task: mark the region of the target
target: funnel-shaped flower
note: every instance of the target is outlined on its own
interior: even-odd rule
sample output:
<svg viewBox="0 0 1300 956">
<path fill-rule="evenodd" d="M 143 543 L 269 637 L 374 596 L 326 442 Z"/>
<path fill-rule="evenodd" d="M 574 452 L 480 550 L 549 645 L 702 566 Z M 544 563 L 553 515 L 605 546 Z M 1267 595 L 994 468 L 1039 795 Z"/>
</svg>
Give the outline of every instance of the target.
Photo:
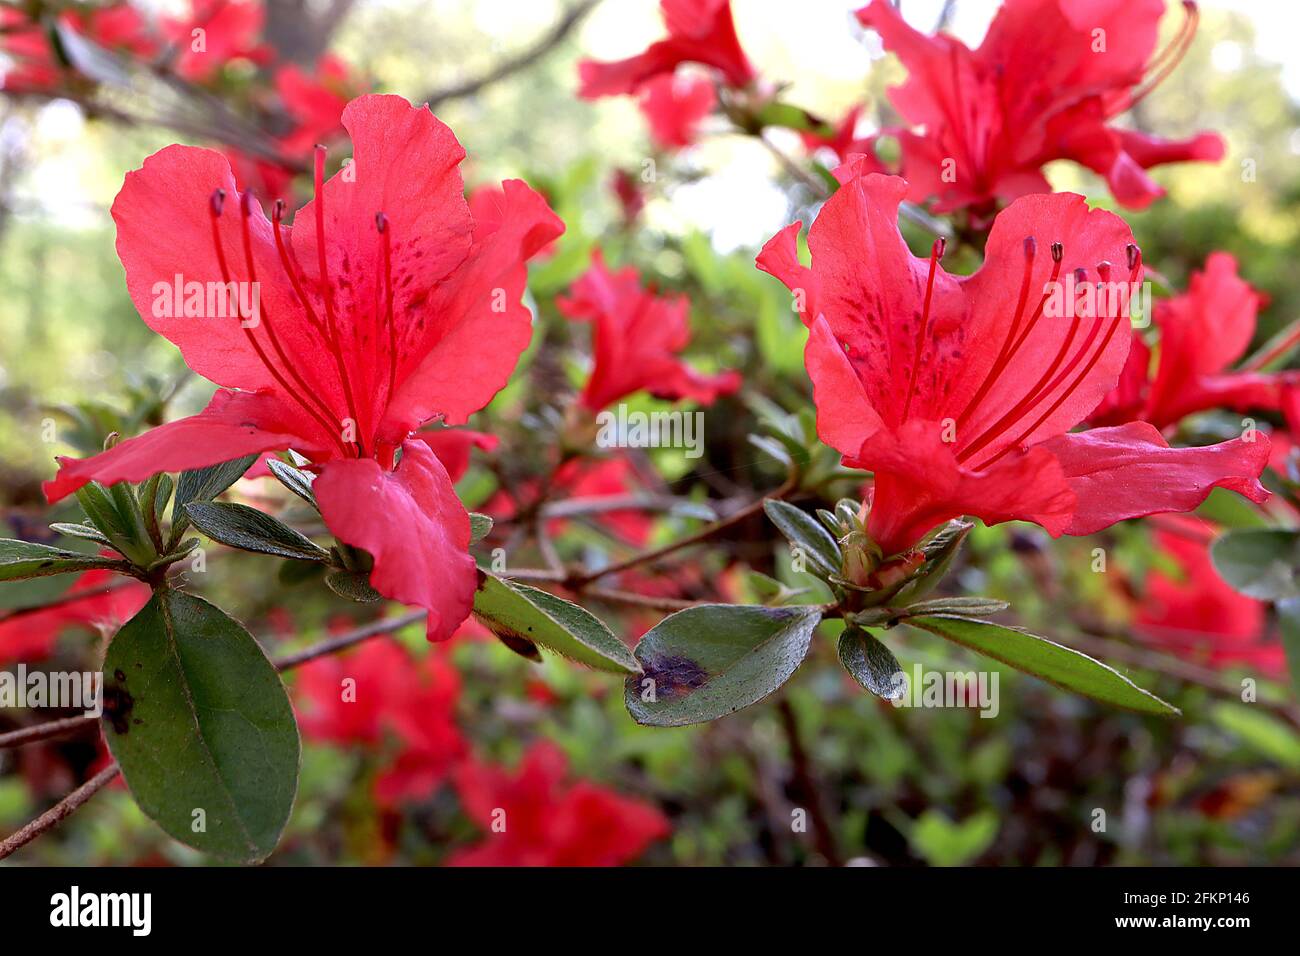
<svg viewBox="0 0 1300 956">
<path fill-rule="evenodd" d="M 754 81 L 756 75 L 739 43 L 734 24 L 729 0 L 660 0 L 661 11 L 669 36 L 653 43 L 641 54 L 621 61 L 611 62 L 582 61 L 579 66 L 581 84 L 580 95 L 587 99 L 637 92 L 645 82 L 660 76 L 671 75 L 681 63 L 696 63 L 718 70 L 729 87 L 742 88 Z"/>
<path fill-rule="evenodd" d="M 340 539 L 374 555 L 373 587 L 392 599 L 427 608 L 430 639 L 447 638 L 470 611 L 476 569 L 467 551 L 470 523 L 444 467 L 413 431 L 433 418 L 460 425 L 503 387 L 531 336 L 531 313 L 521 302 L 528 258 L 563 231 L 563 225 L 540 197 L 520 181 L 506 181 L 500 219 L 477 224 L 468 211 L 457 166 L 465 154 L 450 130 L 428 112 L 394 96 L 365 96 L 350 103 L 342 119 L 354 143 L 354 162 L 325 182 L 323 148 L 316 155 L 316 194 L 288 226 L 280 202 L 269 221 L 251 193 L 239 195 L 226 160 L 213 151 L 181 146 L 166 147 L 129 175 L 112 208 L 129 291 L 145 323 L 178 346 L 191 369 L 223 386 L 201 414 L 164 425 L 88 460 L 62 459 L 59 475 L 45 487 L 52 502 L 88 482 L 140 481 L 157 472 L 190 469 L 256 452 L 294 448 L 316 463 L 315 492 L 327 525 Z"/>
<path fill-rule="evenodd" d="M 1268 495 L 1256 480 L 1268 459 L 1268 440 L 1254 435 L 1206 448 L 1169 448 L 1155 428 L 1143 423 L 1069 433 L 1114 385 L 1129 349 L 1128 294 L 1141 275 L 1141 256 L 1125 223 L 1112 213 L 1089 209 L 1081 195 L 1027 195 L 1002 212 L 993 224 L 982 269 L 967 278 L 947 274 L 940 265 L 944 241 L 937 241 L 928 260 L 912 256 L 897 228 L 897 211 L 909 185 L 900 178 L 861 173 L 861 163 L 838 171 L 844 184 L 823 208 L 810 233 L 811 269 L 797 261 L 797 222 L 771 239 L 757 263 L 792 289 L 811 332 L 804 359 L 815 389 L 819 436 L 844 454 L 847 463 L 876 473 L 868 530 L 887 554 L 907 550 L 939 522 L 968 513 L 991 523 L 1015 519 L 1037 522 L 1054 534 L 1089 534 L 1125 518 L 1193 508 L 1217 485 L 1263 500 Z"/>
<path fill-rule="evenodd" d="M 1197 17 L 1195 4 L 1186 0 L 1183 28 L 1168 46 L 1156 54 L 1157 30 L 1165 0 L 1134 0 L 1124 3 L 1065 0 L 1005 0 L 978 49 L 972 50 L 947 35 L 928 36 L 912 29 L 888 0 L 875 0 L 856 14 L 863 25 L 878 31 L 887 49 L 897 54 L 910 73 L 907 81 L 889 92 L 895 107 L 917 131 L 900 133 L 904 174 L 911 184 L 913 200 L 936 199 L 935 210 L 943 212 L 969 206 L 980 209 L 1033 192 L 1050 192 L 1040 167 L 1054 159 L 1071 159 L 1104 176 L 1117 200 L 1129 207 L 1142 208 L 1164 193 L 1143 171 L 1155 165 L 1188 160 L 1219 161 L 1224 155 L 1223 141 L 1215 134 L 1203 133 L 1183 141 L 1168 141 L 1108 126 L 1109 121 L 1145 98 L 1177 65 L 1195 37 Z"/>
</svg>

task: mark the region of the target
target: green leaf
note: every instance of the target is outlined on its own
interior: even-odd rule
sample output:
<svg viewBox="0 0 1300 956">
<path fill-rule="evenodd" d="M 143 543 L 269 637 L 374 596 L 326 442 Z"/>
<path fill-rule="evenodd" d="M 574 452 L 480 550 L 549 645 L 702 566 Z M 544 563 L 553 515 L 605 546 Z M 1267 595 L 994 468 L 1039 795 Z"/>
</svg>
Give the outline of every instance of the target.
<svg viewBox="0 0 1300 956">
<path fill-rule="evenodd" d="M 244 474 L 257 458 L 256 453 L 203 468 L 182 472 L 177 483 L 173 514 L 184 513 L 185 506 L 192 502 L 206 502 L 215 498 L 231 486 Z"/>
<path fill-rule="evenodd" d="M 273 476 L 285 487 L 314 508 L 319 509 L 312 488 L 314 477 L 311 473 L 294 467 L 276 458 L 267 458 L 267 465 Z"/>
<path fill-rule="evenodd" d="M 903 607 L 884 606 L 868 608 L 852 615 L 853 620 L 864 626 L 875 626 L 894 623 L 912 617 L 940 614 L 946 617 L 981 618 L 1007 609 L 1007 602 L 981 597 L 948 597 L 922 601 Z"/>
<path fill-rule="evenodd" d="M 998 818 L 992 810 L 982 810 L 956 825 L 943 812 L 935 809 L 928 809 L 917 819 L 909 835 L 909 841 L 918 854 L 933 866 L 959 866 L 973 861 L 991 845 L 998 832 Z"/>
<path fill-rule="evenodd" d="M 106 568 L 122 570 L 128 566 L 122 561 L 84 554 L 26 541 L 10 539 L 0 539 L 0 582 Z"/>
<path fill-rule="evenodd" d="M 974 523 L 960 519 L 953 519 L 924 544 L 921 549 L 926 558 L 926 563 L 915 577 L 902 588 L 897 596 L 897 604 L 910 604 L 931 591 L 940 583 L 951 567 L 964 542 L 974 527 Z"/>
<path fill-rule="evenodd" d="M 118 493 L 111 494 L 104 486 L 92 481 L 84 485 L 76 491 L 76 497 L 91 524 L 106 537 L 114 548 L 138 565 L 146 565 L 154 558 L 152 545 L 142 525 L 138 533 L 132 515 L 120 511 L 116 499 Z"/>
<path fill-rule="evenodd" d="M 1272 761 L 1291 770 L 1300 770 L 1300 737 L 1290 725 L 1248 704 L 1223 702 L 1215 706 L 1211 711 L 1214 721 L 1240 738 L 1245 744 Z"/>
<path fill-rule="evenodd" d="M 328 587 L 337 594 L 347 599 L 361 603 L 375 603 L 384 600 L 383 595 L 376 591 L 370 584 L 368 575 L 344 570 L 339 570 L 326 575 L 325 581 Z"/>
<path fill-rule="evenodd" d="M 631 652 L 600 619 L 578 606 L 541 590 L 505 580 L 486 572 L 480 572 L 481 577 L 474 601 L 474 615 L 496 635 L 514 649 L 507 639 L 544 646 L 566 657 L 599 670 L 623 673 L 639 673 L 639 668 Z"/>
<path fill-rule="evenodd" d="M 845 627 L 838 642 L 839 657 L 844 667 L 863 688 L 880 697 L 890 701 L 901 698 L 905 685 L 895 677 L 903 671 L 892 652 L 873 635 L 857 627 Z"/>
<path fill-rule="evenodd" d="M 1181 714 L 1178 709 L 1138 686 L 1114 669 L 1082 653 L 1019 629 L 992 623 L 937 615 L 907 619 L 907 624 L 933 633 L 1067 690 L 1082 694 L 1104 703 L 1139 712 L 1164 716 Z"/>
<path fill-rule="evenodd" d="M 92 541 L 98 544 L 111 547 L 111 543 L 105 535 L 96 528 L 88 524 L 55 522 L 49 525 L 50 529 L 63 536 L 73 537 Z"/>
<path fill-rule="evenodd" d="M 253 552 L 306 561 L 329 561 L 329 552 L 300 533 L 272 517 L 246 505 L 224 502 L 193 502 L 185 506 L 185 513 L 196 528 L 214 540 L 232 547 Z"/>
<path fill-rule="evenodd" d="M 842 557 L 838 543 L 815 517 L 783 501 L 772 499 L 763 503 L 765 512 L 794 548 L 798 548 L 806 558 L 810 569 L 823 578 L 840 574 Z"/>
<path fill-rule="evenodd" d="M 164 588 L 116 634 L 106 653 L 103 728 L 108 745 L 142 811 L 178 841 L 223 858 L 258 862 L 272 852 L 288 819 L 295 798 L 299 761 L 299 734 L 282 681 L 258 644 L 240 624 L 201 598 Z"/>
<path fill-rule="evenodd" d="M 1279 620 L 1281 636 L 1294 693 L 1300 698 L 1300 598 L 1288 598 L 1276 603 L 1276 608 Z"/>
<path fill-rule="evenodd" d="M 773 608 L 755 606 L 703 605 L 673 613 L 645 634 L 634 652 L 645 674 L 628 678 L 625 687 L 625 702 L 630 715 L 639 723 L 654 726 L 681 726 L 720 718 L 755 703 L 777 690 L 792 674 L 805 657 L 823 612 L 816 606 Z"/>
<path fill-rule="evenodd" d="M 470 544 L 473 545 L 484 539 L 491 531 L 494 523 L 492 518 L 486 515 L 474 512 L 470 512 L 471 534 Z"/>
<path fill-rule="evenodd" d="M 1278 600 L 1300 596 L 1300 531 L 1277 529 L 1241 529 L 1227 532 L 1212 543 L 1211 556 L 1218 574 L 1236 590 L 1250 597 L 1262 600 Z"/>
<path fill-rule="evenodd" d="M 1256 505 L 1240 495 L 1223 488 L 1215 488 L 1201 505 L 1196 509 L 1195 514 L 1225 529 L 1250 528 L 1268 527 L 1268 521 Z"/>
<path fill-rule="evenodd" d="M 778 126 L 800 131 L 807 131 L 817 128 L 817 121 L 804 110 L 796 106 L 775 100 L 771 100 L 760 107 L 755 114 L 755 120 L 762 126 Z"/>
</svg>

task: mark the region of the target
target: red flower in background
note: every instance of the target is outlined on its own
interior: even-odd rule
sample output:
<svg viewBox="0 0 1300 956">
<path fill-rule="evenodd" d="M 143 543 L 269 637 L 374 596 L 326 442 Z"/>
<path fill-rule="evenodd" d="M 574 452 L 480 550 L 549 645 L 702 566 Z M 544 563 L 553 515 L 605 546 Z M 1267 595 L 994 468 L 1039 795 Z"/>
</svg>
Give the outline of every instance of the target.
<svg viewBox="0 0 1300 956">
<path fill-rule="evenodd" d="M 326 53 L 320 57 L 313 76 L 294 63 L 278 68 L 274 77 L 274 86 L 285 111 L 295 122 L 294 128 L 280 139 L 281 148 L 290 156 L 307 155 L 315 145 L 335 138 L 343 132 L 342 115 L 349 101 L 364 92 L 364 82 L 352 74 L 346 63 L 334 54 Z"/>
<path fill-rule="evenodd" d="M 875 164 L 869 171 L 885 173 L 886 169 L 876 158 L 875 143 L 880 134 L 857 136 L 857 129 L 864 106 L 858 105 L 850 109 L 838 123 L 827 125 L 827 131 L 805 131 L 800 134 L 805 148 L 811 152 L 821 148 L 829 149 L 841 163 L 847 162 L 851 155 L 860 154 Z"/>
<path fill-rule="evenodd" d="M 452 483 L 459 481 L 469 468 L 471 449 L 476 448 L 482 451 L 492 451 L 498 446 L 499 440 L 496 436 L 464 428 L 445 428 L 418 432 L 412 436 L 412 440 L 422 441 L 429 446 L 446 470 Z"/>
<path fill-rule="evenodd" d="M 1193 41 L 1197 17 L 1195 3 L 1184 2 L 1188 14 L 1176 39 L 1154 56 L 1164 0 L 1134 0 L 1125 4 L 1095 0 L 1005 0 L 979 48 L 972 50 L 948 35 L 927 36 L 911 28 L 888 0 L 876 0 L 856 14 L 863 25 L 876 30 L 909 71 L 908 81 L 890 91 L 891 100 L 905 119 L 925 132 L 899 132 L 903 168 L 916 202 L 934 198 L 936 211 L 945 212 L 968 206 L 985 207 L 1030 193 L 1052 191 L 1040 168 L 1054 159 L 1071 159 L 1103 175 L 1116 199 L 1125 206 L 1141 209 L 1164 193 L 1143 170 L 1159 164 L 1191 160 L 1219 161 L 1225 149 L 1219 136 L 1206 132 L 1183 141 L 1168 141 L 1108 126 L 1109 121 L 1138 103 L 1170 73 Z"/>
<path fill-rule="evenodd" d="M 1193 273 L 1187 292 L 1155 304 L 1153 321 L 1160 331 L 1159 356 L 1153 378 L 1150 369 L 1151 352 L 1137 332 L 1117 389 L 1108 395 L 1089 418 L 1098 424 L 1111 424 L 1141 419 L 1165 430 L 1191 413 L 1217 408 L 1278 410 L 1284 381 L 1295 378 L 1294 373 L 1272 374 L 1227 369 L 1246 352 L 1253 338 L 1261 296 L 1237 274 L 1236 260 L 1226 252 L 1211 253 L 1202 272 Z"/>
<path fill-rule="evenodd" d="M 132 617 L 148 602 L 151 593 L 147 584 L 119 576 L 108 570 L 93 570 L 81 573 L 57 603 L 35 609 L 12 611 L 0 621 L 0 663 L 41 660 L 49 656 L 59 635 L 68 628 L 76 627 L 113 630 Z"/>
<path fill-rule="evenodd" d="M 583 780 L 565 787 L 566 761 L 562 752 L 549 742 L 539 742 L 531 746 L 516 774 L 470 760 L 456 770 L 453 778 L 465 810 L 488 834 L 480 845 L 453 853 L 448 862 L 454 866 L 615 866 L 634 860 L 651 842 L 671 832 L 667 820 L 652 806 L 625 798 Z"/>
<path fill-rule="evenodd" d="M 272 50 L 258 43 L 265 23 L 265 10 L 259 0 L 196 0 L 188 17 L 164 19 L 161 29 L 178 52 L 174 65 L 175 73 L 194 83 L 208 82 L 232 60 L 243 59 L 258 63 L 269 61 Z"/>
<path fill-rule="evenodd" d="M 0 49 L 16 61 L 0 78 L 0 88 L 12 93 L 51 93 L 65 82 L 67 68 L 56 57 L 45 25 L 22 11 L 7 6 L 0 9 Z M 64 31 L 77 35 L 106 50 L 146 58 L 157 55 L 159 44 L 148 23 L 130 3 L 121 2 L 86 11 L 69 10 L 58 15 L 58 24 Z"/>
<path fill-rule="evenodd" d="M 339 745 L 362 745 L 372 749 L 391 735 L 399 748 L 375 781 L 376 798 L 385 806 L 405 800 L 427 798 L 447 777 L 452 767 L 466 755 L 466 745 L 454 718 L 460 691 L 460 675 L 441 654 L 428 654 L 417 663 L 398 645 L 389 641 L 369 641 L 347 655 L 320 658 L 302 667 L 296 683 L 300 725 L 307 738 Z"/>
<path fill-rule="evenodd" d="M 625 498 L 637 491 L 640 484 L 634 466 L 625 456 L 595 460 L 572 459 L 556 470 L 552 484 L 555 490 L 562 491 L 565 499 L 608 498 Z M 629 543 L 642 547 L 648 541 L 653 522 L 652 518 L 643 511 L 632 509 L 617 509 L 591 515 L 595 520 Z M 548 531 L 552 536 L 561 534 L 566 524 L 561 518 L 548 522 Z"/>
<path fill-rule="evenodd" d="M 938 523 L 968 513 L 991 523 L 1017 519 L 1037 522 L 1053 534 L 1090 534 L 1125 518 L 1194 508 L 1218 485 L 1260 501 L 1268 495 L 1256 479 L 1268 461 L 1268 439 L 1237 440 L 1203 448 L 1169 448 L 1156 429 L 1144 422 L 1069 434 L 1113 386 L 1128 353 L 1127 302 L 1107 295 L 1087 296 L 1098 280 L 1134 283 L 1141 275 L 1141 258 L 1127 226 L 1113 213 L 1088 209 L 1083 197 L 1070 193 L 1020 198 L 996 218 L 988 240 L 983 268 L 969 277 L 950 276 L 939 265 L 943 244 L 937 241 L 928 261 L 912 256 L 897 228 L 898 207 L 909 186 L 900 178 L 862 173 L 860 163 L 838 171 L 844 183 L 824 207 L 810 230 L 811 269 L 797 261 L 798 222 L 771 239 L 757 264 L 795 290 L 811 333 L 804 359 L 814 386 L 820 438 L 843 453 L 847 464 L 875 472 L 868 529 L 888 554 L 907 550 Z M 1074 274 L 1081 296 L 1072 304 L 1058 299 L 1063 275 Z"/>
<path fill-rule="evenodd" d="M 1148 575 L 1142 603 L 1134 620 L 1134 629 L 1153 645 L 1175 653 L 1182 658 L 1199 661 L 1215 667 L 1247 666 L 1257 668 L 1272 678 L 1282 675 L 1286 665 L 1284 648 L 1279 641 L 1265 641 L 1266 603 L 1242 595 L 1223 581 L 1215 570 L 1208 550 L 1214 535 L 1204 522 L 1189 516 L 1168 516 L 1153 533 L 1155 546 L 1174 561 L 1181 572 L 1176 577 L 1157 570 Z"/>
<path fill-rule="evenodd" d="M 593 322 L 594 368 L 580 399 L 589 410 L 598 411 L 637 391 L 646 390 L 659 398 L 688 399 L 707 404 L 738 389 L 742 380 L 735 370 L 712 375 L 701 374 L 675 357 L 690 341 L 689 304 L 685 296 L 661 297 L 643 287 L 633 266 L 611 273 L 598 249 L 589 270 L 572 285 L 570 296 L 557 298 L 557 306 L 568 319 Z"/>
<path fill-rule="evenodd" d="M 727 85 L 736 88 L 747 87 L 757 76 L 741 47 L 736 33 L 729 0 L 661 0 L 660 7 L 669 37 L 651 44 L 642 54 L 616 62 L 600 62 L 585 60 L 579 63 L 580 95 L 587 99 L 635 93 L 647 82 L 657 77 L 673 74 L 682 63 L 694 63 L 718 69 Z"/>
<path fill-rule="evenodd" d="M 711 82 L 704 78 L 664 74 L 647 81 L 642 90 L 639 106 L 648 121 L 652 140 L 660 148 L 667 150 L 689 146 L 695 141 L 699 125 L 712 111 L 718 99 Z"/>
<path fill-rule="evenodd" d="M 564 228 L 541 198 L 520 181 L 506 181 L 501 221 L 479 225 L 470 214 L 457 166 L 465 154 L 451 132 L 428 111 L 393 96 L 365 96 L 349 105 L 342 120 L 353 138 L 356 175 L 324 179 L 324 149 L 316 151 L 316 198 L 299 212 L 295 229 L 284 224 L 282 203 L 269 222 L 251 193 L 237 194 L 228 163 L 213 151 L 181 146 L 164 148 L 128 177 L 112 208 L 129 291 L 146 324 L 178 345 L 190 368 L 222 385 L 205 411 L 142 434 L 88 460 L 61 459 L 60 474 L 44 487 L 52 502 L 90 481 L 140 481 L 157 472 L 187 470 L 255 452 L 292 448 L 311 458 L 319 475 L 313 487 L 326 523 L 338 538 L 375 556 L 371 584 L 389 598 L 428 609 L 429 639 L 446 639 L 469 613 L 475 582 L 475 565 L 468 553 L 470 522 L 444 467 L 425 443 L 409 437 L 422 423 L 441 417 L 447 424 L 462 424 L 504 385 L 531 336 L 531 313 L 521 302 L 528 259 Z M 156 306 L 178 274 L 187 281 L 260 284 L 260 312 L 222 318 L 157 315 Z"/>
</svg>

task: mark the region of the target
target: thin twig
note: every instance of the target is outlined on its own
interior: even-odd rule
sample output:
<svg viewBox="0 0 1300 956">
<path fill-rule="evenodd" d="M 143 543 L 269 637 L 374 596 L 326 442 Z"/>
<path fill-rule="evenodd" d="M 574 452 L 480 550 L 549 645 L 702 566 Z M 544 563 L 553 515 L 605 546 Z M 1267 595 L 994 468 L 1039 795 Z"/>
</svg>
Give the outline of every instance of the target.
<svg viewBox="0 0 1300 956">
<path fill-rule="evenodd" d="M 338 636 L 284 656 L 274 662 L 278 671 L 283 672 L 324 656 L 345 650 L 370 638 L 392 632 L 423 620 L 426 615 L 426 611 L 414 611 L 392 618 L 383 618 Z"/>
<path fill-rule="evenodd" d="M 531 46 L 515 56 L 505 60 L 480 76 L 431 92 L 424 98 L 431 109 L 448 100 L 473 95 L 487 87 L 534 64 L 565 40 L 569 35 L 594 8 L 600 0 L 582 0 L 567 11 L 547 33 Z"/>
<path fill-rule="evenodd" d="M 0 842 L 0 860 L 5 858 L 62 822 L 117 776 L 120 770 L 116 763 L 112 763 L 39 817 L 15 833 Z"/>
<path fill-rule="evenodd" d="M 677 508 L 694 506 L 698 508 L 698 503 L 682 498 L 660 495 L 625 494 L 602 496 L 578 497 L 547 504 L 541 508 L 541 514 L 548 518 L 564 518 L 607 513 L 613 511 L 671 511 Z"/>
<path fill-rule="evenodd" d="M 98 724 L 97 718 L 79 715 L 71 717 L 50 721 L 0 734 L 0 749 L 14 748 L 31 743 L 79 732 Z"/>
<path fill-rule="evenodd" d="M 579 591 L 595 580 L 653 561 L 682 549 L 705 541 L 760 512 L 767 501 L 783 498 L 795 488 L 794 480 L 788 481 L 770 495 L 758 499 L 725 518 L 710 525 L 693 534 L 652 550 L 641 552 L 626 559 L 593 571 L 577 575 L 565 583 Z"/>
<path fill-rule="evenodd" d="M 843 863 L 833 828 L 827 818 L 820 791 L 813 773 L 808 755 L 801 738 L 796 714 L 787 697 L 782 696 L 777 707 L 789 749 L 794 780 L 802 799 L 806 802 L 809 815 L 813 824 L 814 838 L 819 853 L 833 866 L 839 866 Z"/>
<path fill-rule="evenodd" d="M 697 606 L 703 602 L 667 597 L 644 595 L 618 589 L 588 588 L 582 593 L 588 598 L 609 603 L 615 603 L 666 611 L 677 611 Z"/>
</svg>

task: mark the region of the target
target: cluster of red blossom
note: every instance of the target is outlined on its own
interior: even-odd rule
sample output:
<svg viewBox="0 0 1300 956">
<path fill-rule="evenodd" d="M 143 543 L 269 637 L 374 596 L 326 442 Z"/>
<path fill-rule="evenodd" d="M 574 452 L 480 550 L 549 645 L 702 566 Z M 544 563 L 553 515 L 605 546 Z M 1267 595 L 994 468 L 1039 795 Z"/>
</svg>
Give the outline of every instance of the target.
<svg viewBox="0 0 1300 956">
<path fill-rule="evenodd" d="M 449 865 L 500 866 L 614 866 L 636 858 L 650 842 L 669 833 L 668 823 L 654 807 L 619 796 L 584 780 L 565 786 L 566 762 L 561 750 L 546 741 L 532 744 L 515 773 L 475 758 L 457 725 L 455 712 L 461 686 L 459 673 L 446 657 L 447 644 L 415 662 L 400 645 L 371 641 L 345 657 L 324 657 L 305 666 L 297 681 L 301 728 L 308 738 L 372 752 L 393 741 L 398 748 L 374 782 L 374 797 L 381 807 L 428 798 L 446 779 L 452 782 L 465 813 L 489 835 L 479 845 L 451 853 Z M 460 633 L 470 636 L 476 628 L 468 626 Z"/>
<path fill-rule="evenodd" d="M 811 266 L 800 261 L 797 222 L 770 239 L 756 262 L 791 288 L 810 337 L 805 355 L 822 440 L 873 477 L 863 515 L 887 562 L 914 568 L 919 541 L 954 516 L 1036 522 L 1052 534 L 1088 535 L 1130 518 L 1190 511 L 1221 486 L 1261 503 L 1271 439 L 1256 431 L 1210 447 L 1171 447 L 1167 440 L 1182 417 L 1205 408 L 1281 409 L 1293 376 L 1227 368 L 1249 346 L 1259 300 L 1226 256 L 1214 256 L 1186 293 L 1156 308 L 1161 360 L 1151 373 L 1146 339 L 1131 332 L 1127 299 L 1051 316 L 1052 289 L 1140 284 L 1146 266 L 1126 222 L 1073 194 L 1051 193 L 1041 165 L 1067 157 L 1103 174 L 1119 202 L 1141 207 L 1160 193 L 1142 170 L 1175 159 L 1215 159 L 1223 149 L 1216 136 L 1172 144 L 1110 127 L 1109 120 L 1147 95 L 1190 43 L 1195 11 L 1169 50 L 1154 51 L 1163 1 L 1006 0 L 979 49 L 915 32 L 882 0 L 858 13 L 904 61 L 910 76 L 891 96 L 909 128 L 887 131 L 901 142 L 901 176 L 885 174 L 871 138 L 856 136 L 857 111 L 837 129 L 810 133 L 808 143 L 840 151 L 837 189 L 808 231 Z M 447 641 L 469 616 L 476 582 L 468 515 L 453 486 L 471 447 L 494 441 L 470 432 L 420 432 L 429 421 L 461 426 L 506 384 L 532 335 L 532 311 L 522 302 L 529 260 L 545 252 L 565 228 L 542 196 L 517 179 L 467 199 L 458 166 L 466 154 L 445 124 L 396 96 L 365 95 L 348 103 L 340 118 L 353 143 L 354 174 L 325 179 L 325 149 L 314 150 L 315 195 L 289 222 L 283 202 L 269 216 L 220 152 L 170 145 L 129 173 L 112 209 L 129 292 L 146 324 L 178 346 L 190 368 L 221 386 L 207 408 L 83 460 L 64 459 L 45 491 L 53 503 L 92 480 L 113 484 L 289 448 L 309 458 L 322 518 L 336 538 L 373 555 L 372 587 L 390 599 L 426 609 L 429 640 Z M 449 713 L 457 682 L 439 656 L 413 669 L 396 648 L 377 646 L 308 678 L 323 712 L 308 723 L 334 739 L 370 740 L 392 731 L 407 748 L 378 787 L 385 800 L 423 791 L 449 772 L 472 814 L 524 794 L 555 809 L 535 827 L 552 828 L 602 800 L 630 808 L 590 787 L 559 790 L 562 766 L 551 750 L 533 751 L 517 779 L 465 759 Z M 592 322 L 595 363 L 580 402 L 590 413 L 638 390 L 706 402 L 741 385 L 735 372 L 705 377 L 677 359 L 688 340 L 687 303 L 643 289 L 634 270 L 609 271 L 600 257 L 557 305 L 569 318 Z M 639 94 L 660 143 L 680 145 L 722 97 L 767 95 L 738 42 L 727 0 L 662 0 L 669 36 L 620 64 L 581 64 L 581 95 Z M 898 228 L 899 205 L 908 197 L 988 223 L 983 266 L 969 277 L 945 272 L 941 239 L 924 258 L 913 256 Z M 178 273 L 198 281 L 261 283 L 260 322 L 197 321 L 156 315 L 152 290 Z M 382 712 L 330 704 L 339 676 L 373 668 L 411 679 Z M 1149 630 L 1186 624 L 1179 583 L 1155 580 Z M 621 819 L 622 833 L 656 833 L 661 821 L 639 807 L 640 829 Z M 683 62 L 713 70 L 714 80 L 678 80 Z M 1195 588 L 1205 572 L 1203 546 L 1185 562 Z M 603 481 L 576 466 L 565 482 Z M 548 858 L 528 842 L 518 859 Z"/>
<path fill-rule="evenodd" d="M 1262 501 L 1268 494 L 1256 480 L 1270 459 L 1268 439 L 1255 435 L 1206 449 L 1168 449 L 1164 441 L 1187 415 L 1211 409 L 1278 411 L 1289 405 L 1290 430 L 1300 429 L 1295 374 L 1234 368 L 1254 338 L 1260 296 L 1238 277 L 1232 256 L 1214 253 L 1185 293 L 1157 303 L 1158 364 L 1142 331 L 1120 332 L 1126 314 L 1043 323 L 1045 298 L 1029 292 L 1072 275 L 1077 283 L 1142 280 L 1141 256 L 1126 225 L 1114 215 L 1087 211 L 1082 197 L 1053 195 L 1041 168 L 1051 160 L 1070 159 L 1102 175 L 1121 205 L 1142 209 L 1164 193 L 1144 171 L 1167 162 L 1222 160 L 1225 145 L 1214 132 L 1172 142 L 1109 124 L 1143 99 L 1174 69 L 1194 38 L 1199 11 L 1188 1 L 1176 38 L 1156 51 L 1164 0 L 1129 3 L 1006 0 L 975 51 L 947 35 L 927 36 L 910 27 L 889 0 L 874 0 L 856 14 L 908 68 L 908 81 L 890 91 L 891 103 L 908 126 L 860 133 L 863 105 L 801 134 L 806 147 L 833 152 L 841 185 L 809 232 L 812 268 L 799 264 L 796 222 L 767 244 L 757 263 L 796 292 L 812 336 L 806 359 L 816 393 L 821 438 L 875 475 L 869 528 L 887 552 L 904 552 L 939 521 L 962 514 L 1035 521 L 1054 533 L 1088 534 L 1131 516 L 1192 509 L 1217 484 Z M 723 94 L 761 101 L 772 96 L 739 44 L 728 0 L 661 0 L 668 36 L 626 61 L 581 64 L 581 96 L 638 95 L 654 141 L 665 150 L 689 145 Z M 1154 574 L 1137 624 L 1152 638 L 1216 664 L 1250 663 L 1277 675 L 1284 666 L 1278 642 L 1259 643 L 1265 606 L 1232 590 L 1213 573 L 1204 522 L 1193 539 L 1160 530 L 1156 540 L 1184 570 L 1184 581 Z M 974 225 L 991 225 L 983 269 L 969 278 L 947 276 L 940 265 L 941 242 L 928 262 L 912 257 L 895 226 L 902 199 L 926 203 L 937 213 L 965 212 Z M 876 153 L 882 136 L 897 140 L 900 160 L 892 170 Z M 1271 462 L 1281 472 L 1292 443 L 1278 435 Z M 1080 421 L 1095 427 L 1070 433 Z"/>
<path fill-rule="evenodd" d="M 332 141 L 341 133 L 340 119 L 345 103 L 369 87 L 341 58 L 328 53 L 320 57 L 311 73 L 294 63 L 278 62 L 276 49 L 262 40 L 266 16 L 260 0 L 190 0 L 186 15 L 149 17 L 131 3 L 120 0 L 85 11 L 76 8 L 43 15 L 40 6 L 0 9 L 0 49 L 12 62 L 0 78 L 0 89 L 11 95 L 72 96 L 87 92 L 97 80 L 78 67 L 78 58 L 67 50 L 68 39 L 74 37 L 112 55 L 145 64 L 228 99 L 238 93 L 259 116 L 274 112 L 276 131 L 262 153 L 228 145 L 222 147 L 240 182 L 271 199 L 287 195 L 296 165 L 308 160 L 315 144 Z M 256 67 L 249 88 L 239 91 L 222 84 L 228 71 L 241 65 Z"/>
</svg>

